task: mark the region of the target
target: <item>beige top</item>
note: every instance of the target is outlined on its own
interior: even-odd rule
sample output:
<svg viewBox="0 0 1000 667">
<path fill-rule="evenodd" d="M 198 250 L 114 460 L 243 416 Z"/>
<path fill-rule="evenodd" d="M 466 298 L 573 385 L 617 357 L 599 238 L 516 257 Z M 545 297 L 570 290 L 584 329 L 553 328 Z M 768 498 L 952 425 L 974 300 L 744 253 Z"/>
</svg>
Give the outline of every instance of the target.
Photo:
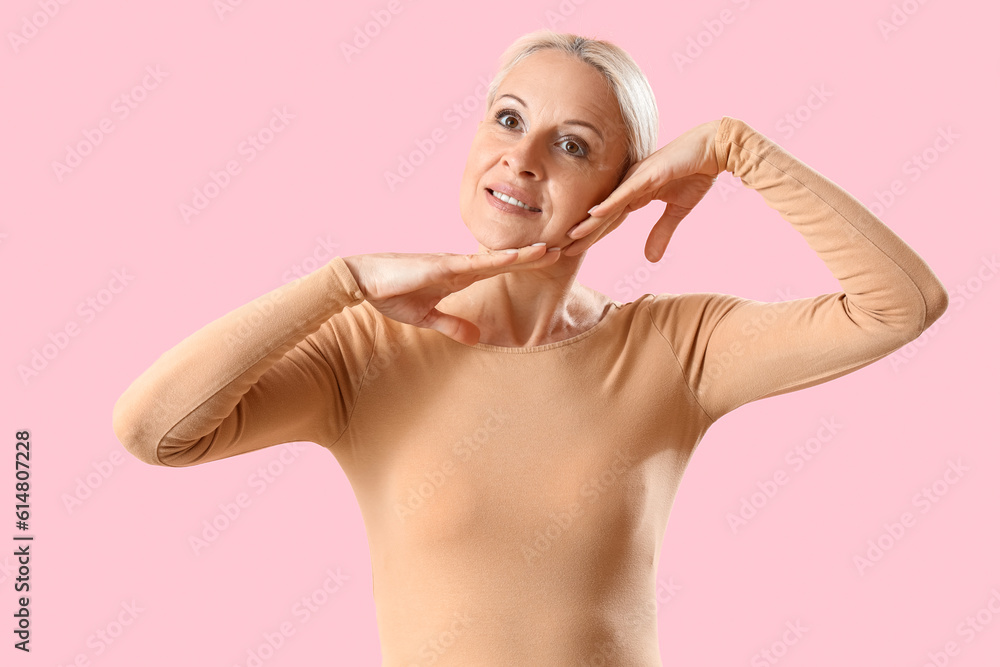
<svg viewBox="0 0 1000 667">
<path fill-rule="evenodd" d="M 124 393 L 114 407 L 113 430 L 127 450 L 145 463 L 188 467 L 295 440 L 316 442 L 336 456 L 356 494 L 368 535 L 384 665 L 518 665 L 607 664 L 660 666 L 655 609 L 656 566 L 673 499 L 693 450 L 716 419 L 748 402 L 812 386 L 873 363 L 912 340 L 944 313 L 948 293 L 923 260 L 858 200 L 740 120 L 724 117 L 715 144 L 720 169 L 734 173 L 798 230 L 839 281 L 843 292 L 771 304 L 718 293 L 644 295 L 629 303 L 614 303 L 595 327 L 566 340 L 534 347 L 465 346 L 437 332 L 385 318 L 366 301 L 342 257 L 205 325 L 158 358 Z"/>
</svg>

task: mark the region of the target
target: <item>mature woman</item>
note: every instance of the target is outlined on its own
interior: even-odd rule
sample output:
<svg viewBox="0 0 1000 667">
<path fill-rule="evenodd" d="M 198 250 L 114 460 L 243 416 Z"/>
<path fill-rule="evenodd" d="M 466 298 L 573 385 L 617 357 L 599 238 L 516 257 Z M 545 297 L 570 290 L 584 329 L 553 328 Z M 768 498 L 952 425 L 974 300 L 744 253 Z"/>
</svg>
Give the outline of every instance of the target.
<svg viewBox="0 0 1000 667">
<path fill-rule="evenodd" d="M 948 293 L 921 258 L 856 199 L 742 121 L 729 117 L 698 125 L 654 152 L 658 119 L 653 95 L 645 77 L 627 54 L 609 43 L 543 31 L 522 37 L 505 52 L 471 148 L 460 191 L 461 215 L 480 247 L 476 255 L 373 253 L 340 258 L 211 322 L 165 353 L 128 388 L 114 408 L 114 431 L 131 454 L 150 464 L 176 467 L 202 464 L 290 441 L 318 442 L 336 457 L 355 491 L 369 536 L 378 626 L 385 665 L 660 665 L 655 608 L 656 567 L 672 501 L 692 451 L 715 420 L 745 403 L 822 383 L 877 361 L 912 340 L 943 314 Z M 645 295 L 621 304 L 575 281 L 587 248 L 653 199 L 668 203 L 646 244 L 646 258 L 659 260 L 677 223 L 701 200 L 722 169 L 737 175 L 800 232 L 840 282 L 843 292 L 771 304 L 718 293 Z"/>
</svg>

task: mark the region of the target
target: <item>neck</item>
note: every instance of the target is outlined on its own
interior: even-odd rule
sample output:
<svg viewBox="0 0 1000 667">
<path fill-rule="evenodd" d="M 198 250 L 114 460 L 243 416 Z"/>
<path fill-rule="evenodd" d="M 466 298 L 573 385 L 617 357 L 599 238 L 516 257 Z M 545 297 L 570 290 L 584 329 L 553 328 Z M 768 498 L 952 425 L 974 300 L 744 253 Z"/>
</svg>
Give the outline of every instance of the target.
<svg viewBox="0 0 1000 667">
<path fill-rule="evenodd" d="M 586 253 L 572 257 L 561 257 L 552 265 L 544 268 L 509 271 L 475 282 L 461 291 L 451 294 L 439 303 L 438 309 L 471 321 L 481 330 L 480 342 L 507 347 L 532 347 L 570 338 L 595 325 L 600 319 L 610 300 L 577 282 L 576 278 Z M 488 249 L 480 243 L 479 253 Z"/>
</svg>

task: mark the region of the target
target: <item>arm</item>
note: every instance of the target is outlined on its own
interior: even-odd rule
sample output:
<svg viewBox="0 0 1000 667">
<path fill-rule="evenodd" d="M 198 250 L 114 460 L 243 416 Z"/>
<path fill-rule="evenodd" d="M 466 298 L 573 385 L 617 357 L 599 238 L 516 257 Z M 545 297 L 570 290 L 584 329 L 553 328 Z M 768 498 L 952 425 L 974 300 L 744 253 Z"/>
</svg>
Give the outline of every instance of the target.
<svg viewBox="0 0 1000 667">
<path fill-rule="evenodd" d="M 914 339 L 942 315 L 948 304 L 947 291 L 925 262 L 857 199 L 739 119 L 723 117 L 714 141 L 719 170 L 728 170 L 762 195 L 766 203 L 797 229 L 842 285 L 843 292 L 778 303 L 768 303 L 715 293 L 655 296 L 649 310 L 655 326 L 674 350 L 692 393 L 712 421 L 748 402 L 820 384 L 873 363 Z"/>
<path fill-rule="evenodd" d="M 336 257 L 320 269 L 272 291 L 219 318 L 190 335 L 160 357 L 128 387 L 113 407 L 113 430 L 125 448 L 138 459 L 153 465 L 180 467 L 214 461 L 285 442 L 308 441 L 330 446 L 346 428 L 363 376 L 374 349 L 374 319 L 362 308 L 337 316 L 345 308 L 359 304 L 365 299 L 344 259 Z"/>
</svg>

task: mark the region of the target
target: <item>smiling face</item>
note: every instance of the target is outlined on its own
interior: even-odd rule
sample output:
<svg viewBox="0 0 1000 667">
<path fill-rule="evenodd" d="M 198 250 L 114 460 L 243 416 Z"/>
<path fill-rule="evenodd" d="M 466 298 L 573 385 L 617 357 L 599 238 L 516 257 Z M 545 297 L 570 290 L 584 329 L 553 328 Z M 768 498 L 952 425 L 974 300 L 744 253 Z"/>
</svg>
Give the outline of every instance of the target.
<svg viewBox="0 0 1000 667">
<path fill-rule="evenodd" d="M 545 48 L 524 58 L 507 73 L 473 140 L 461 182 L 460 207 L 463 220 L 478 241 L 487 248 L 498 249 L 526 246 L 543 240 L 547 245 L 564 247 L 571 241 L 565 234 L 572 226 L 588 217 L 587 210 L 603 200 L 618 185 L 628 150 L 625 129 L 619 106 L 605 78 L 595 68 L 566 53 Z M 521 204 L 496 197 L 493 193 L 518 200 Z"/>
</svg>

